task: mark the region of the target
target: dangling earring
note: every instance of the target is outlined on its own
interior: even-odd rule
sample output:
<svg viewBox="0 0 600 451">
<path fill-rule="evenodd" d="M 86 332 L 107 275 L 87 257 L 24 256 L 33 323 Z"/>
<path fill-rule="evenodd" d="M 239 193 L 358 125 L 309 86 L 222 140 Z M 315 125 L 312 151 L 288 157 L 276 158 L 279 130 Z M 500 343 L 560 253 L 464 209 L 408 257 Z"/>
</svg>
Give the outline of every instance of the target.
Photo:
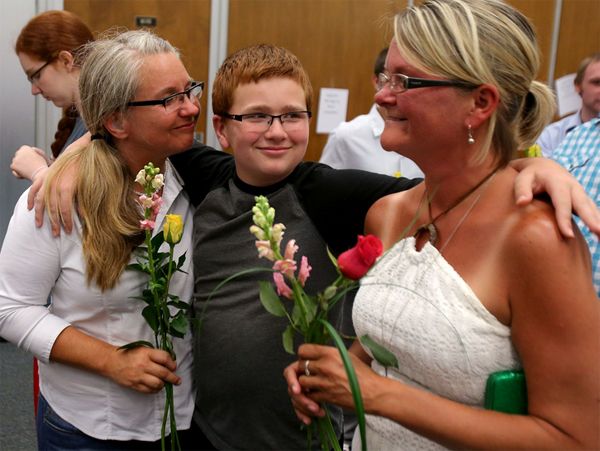
<svg viewBox="0 0 600 451">
<path fill-rule="evenodd" d="M 468 144 L 472 145 L 473 144 L 475 143 L 475 140 L 472 134 L 472 129 L 470 124 L 467 125 L 468 129 Z"/>
</svg>

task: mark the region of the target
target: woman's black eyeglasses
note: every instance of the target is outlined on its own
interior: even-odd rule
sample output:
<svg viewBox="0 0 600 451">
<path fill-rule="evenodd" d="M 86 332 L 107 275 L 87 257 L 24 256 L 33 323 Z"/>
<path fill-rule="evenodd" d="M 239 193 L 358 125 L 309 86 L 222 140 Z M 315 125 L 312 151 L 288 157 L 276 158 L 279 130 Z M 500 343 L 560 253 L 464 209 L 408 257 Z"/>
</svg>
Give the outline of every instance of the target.
<svg viewBox="0 0 600 451">
<path fill-rule="evenodd" d="M 177 110 L 183 106 L 186 98 L 192 101 L 197 100 L 199 101 L 202 95 L 204 86 L 204 82 L 192 82 L 192 85 L 187 89 L 181 92 L 170 95 L 162 99 L 155 100 L 135 101 L 128 102 L 127 105 L 132 107 L 141 106 L 147 106 L 162 105 L 167 112 L 172 112 Z"/>
</svg>

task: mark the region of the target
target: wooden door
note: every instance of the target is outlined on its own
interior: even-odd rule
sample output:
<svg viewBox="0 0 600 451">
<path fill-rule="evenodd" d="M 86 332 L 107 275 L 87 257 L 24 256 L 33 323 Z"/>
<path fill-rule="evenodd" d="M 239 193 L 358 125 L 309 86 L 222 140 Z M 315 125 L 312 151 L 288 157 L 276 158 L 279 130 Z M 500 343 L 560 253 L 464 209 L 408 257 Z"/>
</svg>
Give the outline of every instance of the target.
<svg viewBox="0 0 600 451">
<path fill-rule="evenodd" d="M 98 0 L 64 0 L 64 9 L 77 14 L 91 29 L 97 35 L 109 29 L 118 27 L 131 30 L 139 28 L 136 22 L 136 17 L 151 18 L 156 18 L 156 25 L 149 28 L 178 48 L 182 55 L 182 59 L 191 77 L 199 81 L 207 81 L 208 73 L 208 59 L 210 20 L 210 0 L 120 0 L 116 1 Z M 202 110 L 196 131 L 205 137 L 206 117 L 206 92 L 201 101 Z"/>
<path fill-rule="evenodd" d="M 316 116 L 319 99 L 319 91 L 321 87 L 349 89 L 347 120 L 368 112 L 373 102 L 373 89 L 370 79 L 375 58 L 381 49 L 388 45 L 392 35 L 391 18 L 398 8 L 406 6 L 406 1 L 374 0 L 229 0 L 229 13 L 228 53 L 253 44 L 270 43 L 286 47 L 300 58 L 310 77 L 314 90 L 313 111 Z M 312 118 L 310 129 L 310 137 L 306 160 L 318 160 L 329 135 L 316 133 L 316 117 Z"/>
</svg>

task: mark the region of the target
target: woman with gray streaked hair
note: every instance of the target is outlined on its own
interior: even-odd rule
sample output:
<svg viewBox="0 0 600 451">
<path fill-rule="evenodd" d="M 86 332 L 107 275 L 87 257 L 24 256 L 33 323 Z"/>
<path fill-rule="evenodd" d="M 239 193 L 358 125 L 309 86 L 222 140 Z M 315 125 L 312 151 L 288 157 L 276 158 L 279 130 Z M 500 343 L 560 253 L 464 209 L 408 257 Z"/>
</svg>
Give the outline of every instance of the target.
<svg viewBox="0 0 600 451">
<path fill-rule="evenodd" d="M 160 37 L 145 31 L 132 31 L 97 40 L 85 48 L 86 57 L 79 79 L 81 113 L 93 138 L 89 145 L 65 154 L 51 166 L 48 180 L 52 180 L 74 160 L 78 162 L 76 233 L 53 238 L 49 223 L 38 229 L 26 204 L 26 193 L 18 202 L 0 253 L 0 335 L 32 353 L 40 360 L 40 395 L 37 423 L 39 449 L 146 449 L 159 448 L 166 382 L 174 384 L 175 411 L 178 429 L 190 429 L 193 407 L 191 340 L 189 332 L 183 339 L 173 338 L 177 363 L 164 351 L 142 347 L 124 351 L 118 347 L 137 340 L 153 341 L 154 334 L 142 316 L 144 302 L 132 298 L 140 295 L 147 282 L 146 277 L 135 271 L 125 271 L 132 258 L 132 252 L 144 239 L 138 222 L 143 218 L 136 200 L 134 177 L 151 160 L 166 176 L 162 194 L 163 204 L 157 217 L 155 230 L 160 232 L 166 213 L 180 214 L 186 227 L 180 244 L 176 248 L 176 258 L 191 246 L 192 214 L 187 197 L 167 157 L 192 146 L 203 85 L 192 80 L 179 58 L 177 50 Z M 170 291 L 185 301 L 192 297 L 193 279 L 186 274 L 177 272 L 173 277 Z M 187 259 L 181 270 L 191 272 L 191 259 Z M 53 298 L 49 308 L 44 307 L 49 294 Z"/>
</svg>

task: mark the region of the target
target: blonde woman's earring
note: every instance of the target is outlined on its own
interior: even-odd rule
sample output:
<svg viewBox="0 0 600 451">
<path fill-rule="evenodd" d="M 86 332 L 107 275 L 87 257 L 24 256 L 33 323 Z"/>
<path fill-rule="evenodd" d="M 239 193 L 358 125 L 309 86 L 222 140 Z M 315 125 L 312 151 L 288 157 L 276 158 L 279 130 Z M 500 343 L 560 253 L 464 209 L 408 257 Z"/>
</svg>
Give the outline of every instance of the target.
<svg viewBox="0 0 600 451">
<path fill-rule="evenodd" d="M 467 143 L 471 145 L 475 143 L 475 140 L 472 134 L 472 128 L 470 124 L 467 125 L 468 129 L 468 138 Z"/>
</svg>

